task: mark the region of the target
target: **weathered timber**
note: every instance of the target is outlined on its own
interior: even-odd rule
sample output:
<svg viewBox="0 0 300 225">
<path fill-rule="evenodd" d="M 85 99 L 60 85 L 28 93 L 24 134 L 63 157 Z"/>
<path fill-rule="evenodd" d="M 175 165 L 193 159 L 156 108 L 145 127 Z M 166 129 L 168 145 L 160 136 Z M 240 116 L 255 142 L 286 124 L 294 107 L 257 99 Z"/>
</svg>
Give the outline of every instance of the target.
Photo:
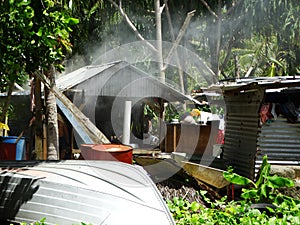
<svg viewBox="0 0 300 225">
<path fill-rule="evenodd" d="M 50 91 L 53 92 L 57 99 L 71 112 L 74 117 L 76 121 L 76 124 L 80 126 L 81 130 L 85 130 L 84 131 L 89 137 L 92 142 L 93 143 L 86 143 L 89 144 L 109 144 L 110 142 L 107 138 L 90 120 L 61 92 L 58 89 L 55 85 L 51 85 L 49 79 L 39 72 L 36 73 L 36 74 Z M 76 129 L 76 126 L 74 126 L 74 129 Z"/>
</svg>

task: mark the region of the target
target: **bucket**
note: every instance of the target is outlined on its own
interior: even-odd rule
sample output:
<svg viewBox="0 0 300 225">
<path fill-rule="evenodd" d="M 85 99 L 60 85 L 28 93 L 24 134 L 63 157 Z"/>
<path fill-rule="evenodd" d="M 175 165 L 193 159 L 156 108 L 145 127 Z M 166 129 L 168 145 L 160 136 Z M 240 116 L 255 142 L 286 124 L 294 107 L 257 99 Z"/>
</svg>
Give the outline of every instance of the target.
<svg viewBox="0 0 300 225">
<path fill-rule="evenodd" d="M 2 136 L 4 137 L 0 137 L 0 160 L 26 160 L 26 144 L 25 139 L 24 137 L 20 137 L 19 141 L 17 136 Z M 16 144 L 17 139 L 18 141 L 17 143 Z"/>
<path fill-rule="evenodd" d="M 80 149 L 82 155 L 85 160 L 101 160 L 114 161 L 118 161 L 130 164 L 132 164 L 132 147 L 130 146 L 115 144 L 82 144 Z"/>
</svg>

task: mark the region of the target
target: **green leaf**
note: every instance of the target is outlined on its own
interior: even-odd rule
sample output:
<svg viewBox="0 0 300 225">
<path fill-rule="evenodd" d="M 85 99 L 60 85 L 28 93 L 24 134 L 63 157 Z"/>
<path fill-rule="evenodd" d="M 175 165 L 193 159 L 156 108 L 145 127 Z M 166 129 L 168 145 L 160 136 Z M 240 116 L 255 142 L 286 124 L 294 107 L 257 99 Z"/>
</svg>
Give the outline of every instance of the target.
<svg viewBox="0 0 300 225">
<path fill-rule="evenodd" d="M 251 183 L 253 184 L 253 181 L 250 179 L 239 175 L 235 173 L 230 173 L 232 172 L 225 171 L 223 174 L 224 178 L 229 182 L 233 184 L 242 185 L 247 185 Z"/>
<path fill-rule="evenodd" d="M 43 28 L 39 28 L 38 32 L 35 34 L 40 37 L 43 35 Z"/>
<path fill-rule="evenodd" d="M 264 196 L 262 197 L 267 198 L 267 185 L 266 184 L 262 184 L 260 190 L 259 188 L 261 196 Z"/>
<path fill-rule="evenodd" d="M 31 0 L 21 0 L 20 2 L 19 0 L 18 6 L 20 7 L 21 6 L 25 6 L 30 4 L 31 2 Z"/>
<path fill-rule="evenodd" d="M 194 201 L 194 203 L 193 201 L 190 205 L 190 209 L 195 212 L 199 210 L 200 206 L 200 204 Z"/>
<path fill-rule="evenodd" d="M 78 24 L 79 23 L 79 19 L 70 17 L 71 18 L 65 19 L 67 20 L 65 21 L 71 25 Z"/>
<path fill-rule="evenodd" d="M 241 197 L 245 199 L 252 199 L 256 197 L 257 195 L 258 190 L 252 189 L 250 190 L 245 190 L 244 193 L 241 194 Z"/>
<path fill-rule="evenodd" d="M 270 182 L 274 185 L 275 188 L 282 187 L 293 187 L 294 185 L 294 183 L 291 179 L 282 177 L 275 175 L 273 176 L 271 176 L 268 178 Z"/>
<path fill-rule="evenodd" d="M 256 186 L 259 187 L 264 181 L 264 177 L 269 176 L 270 168 L 270 164 L 269 164 L 267 159 L 267 155 L 266 155 L 263 157 L 263 161 L 260 169 L 259 176 L 258 180 L 256 182 Z"/>
<path fill-rule="evenodd" d="M 27 19 L 33 18 L 34 16 L 34 10 L 29 6 L 28 5 L 24 11 L 24 13 Z"/>
</svg>

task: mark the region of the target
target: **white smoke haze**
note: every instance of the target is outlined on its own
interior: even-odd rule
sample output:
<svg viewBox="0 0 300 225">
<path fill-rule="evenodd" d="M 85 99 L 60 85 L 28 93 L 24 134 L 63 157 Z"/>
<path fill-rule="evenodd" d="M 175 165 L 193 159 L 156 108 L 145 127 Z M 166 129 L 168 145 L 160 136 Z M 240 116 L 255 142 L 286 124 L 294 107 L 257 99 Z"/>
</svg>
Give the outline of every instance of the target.
<svg viewBox="0 0 300 225">
<path fill-rule="evenodd" d="M 210 67 L 210 51 L 208 41 L 218 38 L 216 31 L 216 22 L 209 24 L 207 18 L 202 18 L 196 14 L 192 19 L 186 31 L 185 37 L 176 48 L 180 63 L 180 68 L 177 62 L 175 53 L 167 61 L 166 58 L 174 43 L 163 41 L 163 50 L 164 62 L 169 68 L 183 69 L 184 75 L 194 82 L 195 86 L 206 87 L 214 83 L 214 74 Z M 158 66 L 157 53 L 144 41 L 129 41 L 137 39 L 129 27 L 122 28 L 122 37 L 115 37 L 111 32 L 109 37 L 105 37 L 98 46 L 87 47 L 88 56 L 91 60 L 93 65 L 98 65 L 122 61 L 135 66 L 151 76 L 157 77 L 159 73 Z M 245 12 L 237 10 L 235 13 L 236 17 L 226 17 L 222 18 L 221 31 L 221 35 L 224 39 L 221 43 L 221 51 L 226 51 L 229 45 L 229 40 L 235 38 L 251 38 L 253 30 L 250 25 L 259 18 L 263 18 L 263 11 L 257 11 L 254 18 L 253 11 L 246 9 Z M 72 59 L 73 61 L 65 71 L 72 71 L 86 65 L 85 57 L 77 55 Z M 114 116 L 123 111 L 119 106 L 122 99 L 116 95 L 111 114 L 111 119 L 116 131 L 119 124 L 114 124 Z M 177 80 L 172 76 L 178 76 L 178 74 L 168 74 L 166 69 L 166 83 L 172 86 L 179 92 L 181 92 L 179 83 L 176 83 Z M 91 120 L 95 122 L 95 99 L 90 97 L 84 101 L 91 103 L 87 110 L 92 117 Z M 93 84 L 96 86 L 82 87 L 99 91 L 99 96 L 102 88 L 105 84 L 105 82 L 101 84 Z M 120 92 L 120 96 L 128 89 L 135 88 L 135 83 L 125 84 Z M 262 21 L 260 21 L 257 32 L 269 25 Z M 156 47 L 157 40 L 148 40 L 149 43 Z M 264 1 L 252 1 L 252 4 L 265 4 Z M 175 35 L 176 36 L 181 27 L 174 27 Z M 208 161 L 204 162 L 208 167 L 212 161 Z M 237 47 L 243 43 L 236 42 Z M 154 167 L 159 167 L 162 165 L 158 163 Z M 144 23 L 144 21 L 138 19 L 139 22 Z M 130 43 L 123 44 L 126 40 Z M 279 15 L 272 15 L 275 17 L 281 16 Z M 152 96 L 141 96 L 145 98 Z"/>
<path fill-rule="evenodd" d="M 157 66 L 152 66 L 152 63 L 157 65 L 157 56 L 155 51 L 142 41 L 138 41 L 136 42 L 128 43 L 106 51 L 102 51 L 94 57 L 93 65 L 101 65 L 120 61 L 124 61 L 131 65 L 137 66 L 140 64 L 149 64 L 149 70 L 143 71 L 151 76 L 155 76 L 159 72 Z M 198 55 L 182 46 L 178 45 L 177 50 L 180 62 L 188 62 L 186 63 L 182 63 L 181 68 L 186 76 L 193 80 L 195 85 L 200 85 L 199 81 L 206 83 L 206 86 L 213 84 L 213 73 L 207 65 Z M 116 134 L 121 135 L 119 132 L 122 124 L 118 123 L 120 116 L 124 109 L 122 107 L 124 99 L 122 96 L 131 89 L 135 89 L 137 80 L 128 84 L 124 84 L 123 88 L 119 90 L 119 94 L 115 98 L 111 111 L 111 123 Z M 101 96 L 101 87 L 104 87 L 105 81 L 100 84 L 94 83 L 87 86 L 83 84 L 80 85 L 80 89 L 90 90 L 88 91 L 95 94 L 92 96 L 85 95 L 83 102 L 87 103 L 84 108 L 84 112 L 87 113 L 91 121 L 95 121 L 97 95 Z M 178 68 L 176 59 L 174 53 L 167 62 L 169 67 Z M 174 43 L 163 42 L 164 55 L 167 55 Z M 173 80 L 166 79 L 166 83 L 172 85 L 179 92 L 181 92 L 179 85 L 174 84 Z M 164 166 L 164 162 L 149 166 L 149 168 L 145 167 L 146 170 L 155 167 L 159 168 Z M 82 102 L 82 94 L 78 95 L 75 95 L 74 102 Z M 132 105 L 145 98 L 152 97 L 147 95 L 133 100 Z M 196 149 L 198 139 L 195 139 L 195 143 L 191 143 L 190 148 Z M 204 160 L 205 165 L 210 165 L 213 159 L 212 158 Z M 152 45 L 156 46 L 156 42 L 154 39 L 153 41 L 149 41 Z M 77 143 L 80 145 L 80 140 L 76 138 Z M 178 146 L 182 146 L 181 141 L 179 140 Z M 143 81 L 142 79 L 137 82 L 147 82 L 147 80 Z M 159 121 L 164 125 L 166 121 Z M 179 107 L 173 104 L 174 108 Z M 167 174 L 169 178 L 172 174 Z M 99 49 L 103 49 L 103 45 L 102 47 Z"/>
<path fill-rule="evenodd" d="M 92 65 L 98 65 L 107 64 L 120 61 L 124 61 L 141 69 L 150 76 L 157 76 L 159 73 L 158 66 L 157 53 L 144 42 L 146 41 L 136 41 L 121 45 L 116 41 L 111 39 L 102 41 L 100 45 L 90 48 L 88 58 L 92 59 Z M 210 68 L 208 63 L 203 60 L 200 56 L 183 45 L 179 45 L 176 47 L 176 51 L 179 58 L 180 66 L 177 63 L 176 53 L 167 59 L 168 54 L 173 46 L 173 43 L 163 41 L 163 50 L 164 62 L 167 67 L 181 69 L 191 82 L 196 86 L 206 87 L 214 83 L 214 77 L 215 75 Z M 84 109 L 91 121 L 95 121 L 95 107 L 97 99 L 95 96 L 85 96 L 84 102 L 88 102 Z M 111 114 L 111 121 L 116 131 L 119 130 L 120 125 L 113 122 L 118 120 L 114 118 L 114 117 L 124 110 L 120 108 L 122 99 L 118 96 L 115 97 Z M 71 61 L 66 68 L 66 72 L 70 72 L 83 66 L 87 66 L 85 56 L 76 55 Z M 176 74 L 172 75 L 166 74 L 166 84 L 170 85 L 179 92 L 181 92 L 180 86 L 172 76 L 179 76 Z M 81 84 L 79 88 L 86 89 L 90 89 L 95 90 L 95 94 L 101 95 L 101 89 L 105 84 L 105 82 L 101 84 L 93 84 L 94 86 L 87 87 Z M 135 88 L 135 83 L 125 84 L 123 90 L 120 90 L 120 97 L 126 89 Z M 195 30 L 192 28 L 197 27 L 196 21 L 189 26 L 188 31 L 190 36 Z M 77 95 L 74 100 L 76 102 L 82 102 L 82 96 Z M 156 40 L 148 40 L 148 42 L 154 46 L 156 46 L 157 42 Z M 127 37 L 132 36 L 132 31 L 126 30 L 131 34 L 129 36 L 125 31 L 123 36 Z M 213 159 L 204 161 L 205 165 L 210 165 Z M 140 100 L 152 96 L 143 96 L 135 101 L 133 104 Z M 163 164 L 158 163 L 150 167 L 161 167 Z M 80 140 L 76 137 L 79 147 L 80 145 Z M 198 140 L 195 140 L 194 147 L 195 148 Z M 171 176 L 174 174 L 170 174 L 167 176 Z M 175 109 L 178 106 L 174 105 Z M 162 123 L 166 123 L 163 120 Z"/>
</svg>

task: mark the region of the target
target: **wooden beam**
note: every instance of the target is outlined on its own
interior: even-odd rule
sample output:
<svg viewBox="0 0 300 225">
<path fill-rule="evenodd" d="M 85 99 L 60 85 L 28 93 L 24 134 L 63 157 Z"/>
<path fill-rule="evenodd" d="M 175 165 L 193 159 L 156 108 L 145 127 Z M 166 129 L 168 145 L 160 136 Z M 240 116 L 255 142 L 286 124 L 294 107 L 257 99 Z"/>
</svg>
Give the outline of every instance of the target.
<svg viewBox="0 0 300 225">
<path fill-rule="evenodd" d="M 36 76 L 38 76 L 44 84 L 49 90 L 53 92 L 56 97 L 72 114 L 76 120 L 77 123 L 81 128 L 89 137 L 92 143 L 86 143 L 89 144 L 109 144 L 110 142 L 106 137 L 89 119 L 61 92 L 60 92 L 56 86 L 51 84 L 48 78 L 41 73 L 40 72 L 36 72 Z"/>
</svg>

